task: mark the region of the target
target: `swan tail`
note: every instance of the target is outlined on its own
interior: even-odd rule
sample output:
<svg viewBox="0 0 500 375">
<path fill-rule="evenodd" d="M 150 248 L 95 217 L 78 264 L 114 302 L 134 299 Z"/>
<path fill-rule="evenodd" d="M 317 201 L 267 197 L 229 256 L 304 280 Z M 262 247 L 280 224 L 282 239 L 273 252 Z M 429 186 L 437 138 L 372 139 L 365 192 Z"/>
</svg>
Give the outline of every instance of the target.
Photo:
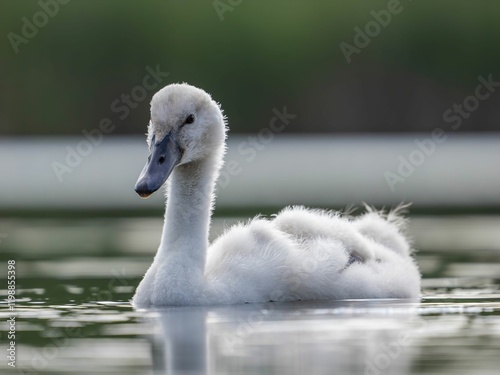
<svg viewBox="0 0 500 375">
<path fill-rule="evenodd" d="M 383 207 L 380 211 L 371 206 L 365 204 L 366 212 L 354 221 L 358 229 L 363 235 L 380 244 L 402 255 L 408 255 L 412 253 L 411 240 L 408 234 L 408 220 L 407 216 L 411 203 L 403 203 L 387 211 Z"/>
</svg>

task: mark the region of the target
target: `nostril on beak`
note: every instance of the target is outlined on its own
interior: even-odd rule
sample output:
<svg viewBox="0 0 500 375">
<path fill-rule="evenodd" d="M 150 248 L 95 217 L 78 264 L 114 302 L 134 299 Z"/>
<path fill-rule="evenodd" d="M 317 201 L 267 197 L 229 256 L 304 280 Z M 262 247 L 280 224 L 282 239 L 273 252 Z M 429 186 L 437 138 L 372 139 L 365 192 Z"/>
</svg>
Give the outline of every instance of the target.
<svg viewBox="0 0 500 375">
<path fill-rule="evenodd" d="M 158 160 L 158 161 L 160 165 L 164 163 L 165 161 L 165 156 L 162 155 Z"/>
</svg>

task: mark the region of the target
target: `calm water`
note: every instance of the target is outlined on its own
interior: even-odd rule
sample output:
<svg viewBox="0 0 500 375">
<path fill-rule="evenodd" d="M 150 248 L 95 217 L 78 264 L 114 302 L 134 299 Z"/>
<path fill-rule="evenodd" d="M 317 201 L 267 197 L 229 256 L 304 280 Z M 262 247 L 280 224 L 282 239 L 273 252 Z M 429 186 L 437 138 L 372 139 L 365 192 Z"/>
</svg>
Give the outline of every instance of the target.
<svg viewBox="0 0 500 375">
<path fill-rule="evenodd" d="M 425 278 L 422 301 L 377 300 L 251 304 L 238 306 L 180 307 L 149 311 L 134 311 L 128 301 L 152 257 L 152 252 L 158 245 L 162 219 L 39 220 L 0 219 L 0 292 L 5 299 L 7 295 L 7 268 L 9 259 L 16 260 L 16 369 L 9 368 L 6 356 L 10 313 L 6 301 L 0 304 L 2 354 L 0 373 L 53 374 L 358 374 L 497 374 L 500 363 L 500 217 L 414 217 L 411 229 L 418 252 L 418 260 Z M 230 218 L 216 220 L 215 234 L 235 220 Z"/>
</svg>

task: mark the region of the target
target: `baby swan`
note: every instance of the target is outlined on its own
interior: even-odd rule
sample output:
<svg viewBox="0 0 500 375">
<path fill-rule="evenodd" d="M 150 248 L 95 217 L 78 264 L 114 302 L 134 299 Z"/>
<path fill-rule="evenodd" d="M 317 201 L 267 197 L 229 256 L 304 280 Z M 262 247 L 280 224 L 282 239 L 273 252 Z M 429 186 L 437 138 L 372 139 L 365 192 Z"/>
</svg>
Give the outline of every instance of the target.
<svg viewBox="0 0 500 375">
<path fill-rule="evenodd" d="M 360 217 L 352 218 L 340 213 L 295 207 L 286 208 L 273 219 L 256 218 L 245 225 L 239 224 L 231 228 L 210 246 L 208 238 L 215 186 L 225 151 L 226 125 L 220 106 L 204 91 L 187 84 L 170 84 L 159 91 L 152 97 L 151 114 L 147 137 L 150 155 L 134 189 L 141 197 L 146 198 L 161 187 L 168 179 L 166 211 L 161 243 L 153 262 L 137 289 L 133 301 L 135 306 L 226 304 L 255 302 L 332 299 L 385 298 L 418 298 L 420 290 L 420 274 L 412 256 L 411 248 L 403 232 L 404 221 L 397 210 L 384 214 L 370 209 Z"/>
</svg>

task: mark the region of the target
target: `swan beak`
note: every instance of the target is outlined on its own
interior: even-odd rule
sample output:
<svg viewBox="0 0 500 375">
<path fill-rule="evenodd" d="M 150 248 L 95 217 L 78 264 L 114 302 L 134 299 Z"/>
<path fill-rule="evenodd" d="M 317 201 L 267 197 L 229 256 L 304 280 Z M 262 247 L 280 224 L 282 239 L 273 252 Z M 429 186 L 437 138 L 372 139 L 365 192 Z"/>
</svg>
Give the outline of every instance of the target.
<svg viewBox="0 0 500 375">
<path fill-rule="evenodd" d="M 172 134 L 167 134 L 164 139 L 157 143 L 155 143 L 153 138 L 153 145 L 151 148 L 151 153 L 146 164 L 143 169 L 135 186 L 134 190 L 143 198 L 147 198 L 161 187 L 165 182 L 175 167 L 180 161 L 182 154 L 181 148 L 171 135 Z"/>
</svg>

